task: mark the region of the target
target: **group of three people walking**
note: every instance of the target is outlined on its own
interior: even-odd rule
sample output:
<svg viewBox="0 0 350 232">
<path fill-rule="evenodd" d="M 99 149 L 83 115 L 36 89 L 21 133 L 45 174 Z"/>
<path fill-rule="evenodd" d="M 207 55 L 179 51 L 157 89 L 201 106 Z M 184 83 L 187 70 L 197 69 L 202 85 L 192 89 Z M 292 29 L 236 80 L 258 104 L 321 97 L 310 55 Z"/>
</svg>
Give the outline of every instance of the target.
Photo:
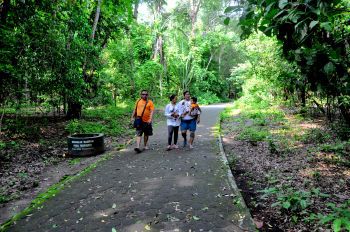
<svg viewBox="0 0 350 232">
<path fill-rule="evenodd" d="M 176 149 L 178 148 L 178 133 L 180 127 L 183 140 L 183 146 L 187 147 L 187 131 L 190 131 L 189 146 L 192 150 L 195 136 L 196 127 L 200 120 L 201 109 L 197 103 L 197 98 L 193 97 L 191 98 L 189 91 L 185 91 L 183 94 L 184 99 L 178 103 L 176 94 L 169 97 L 170 103 L 165 107 L 164 114 L 167 118 L 168 136 L 168 143 L 167 150 Z M 154 111 L 154 105 L 152 101 L 148 99 L 148 91 L 144 90 L 141 93 L 141 98 L 136 102 L 134 110 L 132 114 L 131 120 L 134 121 L 134 126 L 136 129 L 136 146 L 134 150 L 138 153 L 142 151 L 140 147 L 143 134 L 144 138 L 144 148 L 145 150 L 149 149 L 148 144 L 148 140 L 149 136 L 153 135 L 152 122 Z"/>
</svg>

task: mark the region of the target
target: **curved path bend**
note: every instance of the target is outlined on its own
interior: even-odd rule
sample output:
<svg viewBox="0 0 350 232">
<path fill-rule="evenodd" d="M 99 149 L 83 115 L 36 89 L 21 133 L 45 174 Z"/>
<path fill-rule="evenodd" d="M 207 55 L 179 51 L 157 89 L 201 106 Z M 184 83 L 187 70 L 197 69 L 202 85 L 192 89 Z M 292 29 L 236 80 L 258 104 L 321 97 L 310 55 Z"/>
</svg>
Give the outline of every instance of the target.
<svg viewBox="0 0 350 232">
<path fill-rule="evenodd" d="M 255 231 L 251 218 L 237 190 L 232 187 L 227 175 L 227 168 L 223 163 L 219 149 L 218 140 L 214 135 L 215 125 L 218 121 L 219 113 L 226 105 L 212 105 L 203 108 L 203 114 L 196 135 L 194 149 L 182 148 L 177 150 L 165 151 L 167 136 L 166 126 L 163 122 L 155 128 L 154 133 L 150 140 L 151 149 L 140 154 L 135 154 L 132 146 L 118 153 L 111 159 L 101 163 L 95 170 L 69 185 L 56 196 L 45 203 L 42 208 L 35 211 L 29 216 L 17 222 L 8 231 L 116 231 L 120 232 L 153 231 Z M 182 144 L 182 138 L 179 133 L 179 144 Z"/>
</svg>

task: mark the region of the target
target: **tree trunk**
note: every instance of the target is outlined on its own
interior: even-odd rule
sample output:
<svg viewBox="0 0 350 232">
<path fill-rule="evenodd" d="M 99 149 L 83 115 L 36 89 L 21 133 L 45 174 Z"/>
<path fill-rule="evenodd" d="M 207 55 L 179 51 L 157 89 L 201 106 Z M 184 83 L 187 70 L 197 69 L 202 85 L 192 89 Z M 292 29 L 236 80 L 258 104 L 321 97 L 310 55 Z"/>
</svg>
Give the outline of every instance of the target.
<svg viewBox="0 0 350 232">
<path fill-rule="evenodd" d="M 73 99 L 69 99 L 68 102 L 68 107 L 67 116 L 66 114 L 67 119 L 80 119 L 81 117 L 82 107 L 82 103 L 74 101 Z"/>
<path fill-rule="evenodd" d="M 306 106 L 306 91 L 304 85 L 301 89 L 301 94 L 300 92 L 301 100 L 301 106 L 304 107 Z"/>
<path fill-rule="evenodd" d="M 5 112 L 6 104 L 7 104 L 7 100 L 6 99 L 2 106 L 2 111 L 0 121 L 0 134 L 2 130 L 2 125 Z"/>
<path fill-rule="evenodd" d="M 0 13 L 1 17 L 0 15 L 1 24 L 0 25 L 5 25 L 6 23 L 6 21 L 8 14 L 11 2 L 11 0 L 4 0 L 2 4 L 1 3 Z"/>
<path fill-rule="evenodd" d="M 95 16 L 93 24 L 92 32 L 91 37 L 91 44 L 92 44 L 95 37 L 96 29 L 97 31 L 97 26 L 99 19 L 100 15 L 101 5 L 102 0 L 98 0 Z"/>
<path fill-rule="evenodd" d="M 68 103 L 67 118 L 70 119 L 77 119 L 81 117 L 82 105 L 83 104 L 75 100 L 69 99 L 68 98 Z M 92 46 L 95 38 L 95 34 L 97 30 L 97 25 L 99 20 L 102 0 L 98 0 L 96 9 L 95 16 L 92 28 L 91 38 L 90 45 Z M 85 82 L 89 82 L 91 78 L 92 80 L 93 71 L 90 72 L 90 75 L 87 71 L 87 58 L 85 55 L 85 60 L 83 64 L 82 71 L 82 75 Z"/>
<path fill-rule="evenodd" d="M 130 41 L 131 52 L 130 52 L 132 57 L 130 65 L 131 68 L 130 73 L 130 96 L 133 98 L 131 99 L 135 99 L 136 96 L 135 95 L 136 91 L 135 80 L 134 72 L 135 66 L 134 52 L 134 48 L 132 39 L 130 30 L 129 29 L 128 34 Z"/>
<path fill-rule="evenodd" d="M 163 87 L 162 85 L 164 73 L 166 69 L 164 54 L 163 47 L 163 38 L 161 34 L 157 35 L 156 40 L 154 44 L 154 46 L 152 58 L 155 61 L 157 61 L 159 55 L 159 61 L 163 67 L 163 71 L 160 75 L 159 79 L 159 83 L 160 95 L 162 96 L 163 91 Z"/>
<path fill-rule="evenodd" d="M 133 12 L 133 16 L 135 20 L 136 21 L 137 21 L 138 15 L 139 2 L 141 2 L 139 0 L 135 0 L 134 11 Z"/>
<path fill-rule="evenodd" d="M 191 22 L 191 38 L 193 39 L 195 36 L 195 25 L 196 23 L 199 10 L 201 4 L 201 0 L 191 0 L 191 10 L 190 14 Z"/>
<path fill-rule="evenodd" d="M 340 104 L 339 108 L 344 119 L 347 125 L 350 126 L 350 112 L 349 108 L 344 106 L 344 104 Z"/>
</svg>

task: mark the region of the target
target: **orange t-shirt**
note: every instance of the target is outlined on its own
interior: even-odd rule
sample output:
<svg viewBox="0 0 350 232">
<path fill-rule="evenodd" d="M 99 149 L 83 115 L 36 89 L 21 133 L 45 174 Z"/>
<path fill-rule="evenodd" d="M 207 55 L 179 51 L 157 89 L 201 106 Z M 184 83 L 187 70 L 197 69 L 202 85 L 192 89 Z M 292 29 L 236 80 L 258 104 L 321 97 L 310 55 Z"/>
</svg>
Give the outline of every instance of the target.
<svg viewBox="0 0 350 232">
<path fill-rule="evenodd" d="M 147 105 L 145 109 L 144 113 L 142 117 L 142 121 L 147 122 L 150 120 L 151 112 L 152 111 L 154 111 L 154 105 L 152 101 L 150 100 L 148 100 Z M 145 106 L 146 102 L 145 100 L 141 99 L 142 100 L 138 100 L 135 104 L 136 108 L 136 116 L 140 117 L 141 116 Z M 137 103 L 137 107 L 136 105 Z"/>
<path fill-rule="evenodd" d="M 199 105 L 196 103 L 191 103 L 191 107 L 192 109 L 197 108 L 199 108 Z"/>
</svg>

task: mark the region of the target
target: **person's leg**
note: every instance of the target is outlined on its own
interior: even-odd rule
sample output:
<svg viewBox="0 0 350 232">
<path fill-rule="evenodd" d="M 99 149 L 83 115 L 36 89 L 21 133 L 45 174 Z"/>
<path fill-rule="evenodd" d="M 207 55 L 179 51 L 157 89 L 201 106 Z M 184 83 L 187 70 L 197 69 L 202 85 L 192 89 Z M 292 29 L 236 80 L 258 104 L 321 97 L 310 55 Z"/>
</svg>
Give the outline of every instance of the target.
<svg viewBox="0 0 350 232">
<path fill-rule="evenodd" d="M 143 133 L 142 130 L 136 130 L 136 147 L 133 149 L 138 153 L 140 153 L 141 152 L 140 147 L 142 136 Z"/>
<path fill-rule="evenodd" d="M 184 138 L 183 146 L 184 148 L 187 144 L 187 130 L 185 130 L 180 133 L 182 133 L 182 137 Z"/>
<path fill-rule="evenodd" d="M 140 148 L 140 144 L 141 142 L 142 136 L 137 136 L 136 141 L 136 148 Z"/>
<path fill-rule="evenodd" d="M 167 150 L 171 150 L 171 146 L 173 131 L 173 126 L 168 126 L 168 143 Z"/>
<path fill-rule="evenodd" d="M 151 136 L 153 135 L 153 131 L 152 124 L 150 124 L 146 123 L 145 125 L 144 123 L 144 149 L 146 150 L 150 149 L 149 148 L 148 144 L 149 136 Z"/>
<path fill-rule="evenodd" d="M 190 148 L 193 148 L 193 142 L 195 137 L 196 125 L 196 121 L 194 118 L 190 123 L 190 137 L 189 141 L 190 145 Z"/>
<path fill-rule="evenodd" d="M 195 132 L 194 131 L 190 131 L 190 139 L 189 140 L 190 148 L 193 148 L 193 143 L 195 136 Z"/>
<path fill-rule="evenodd" d="M 148 144 L 147 146 L 149 136 L 145 134 L 144 137 L 144 146 L 145 150 L 148 150 L 149 149 Z"/>
<path fill-rule="evenodd" d="M 183 120 L 181 122 L 180 128 L 181 126 L 181 132 L 182 136 L 184 139 L 183 143 L 183 147 L 185 147 L 187 144 L 187 135 L 188 125 L 187 121 Z"/>
<path fill-rule="evenodd" d="M 176 149 L 177 147 L 178 135 L 179 127 L 180 126 L 173 127 L 174 129 L 174 145 Z"/>
<path fill-rule="evenodd" d="M 174 128 L 173 126 L 168 126 L 168 144 L 170 147 L 172 140 Z"/>
</svg>

